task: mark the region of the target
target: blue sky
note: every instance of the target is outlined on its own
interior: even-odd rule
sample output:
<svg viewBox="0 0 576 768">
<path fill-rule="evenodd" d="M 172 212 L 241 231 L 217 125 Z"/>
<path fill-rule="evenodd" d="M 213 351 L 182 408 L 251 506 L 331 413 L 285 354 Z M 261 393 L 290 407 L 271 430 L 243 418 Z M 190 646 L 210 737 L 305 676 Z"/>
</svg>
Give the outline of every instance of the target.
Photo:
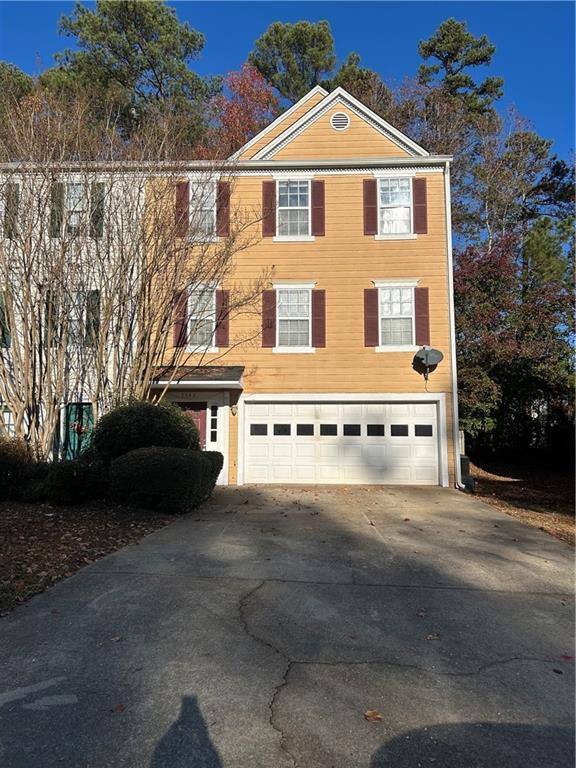
<svg viewBox="0 0 576 768">
<path fill-rule="evenodd" d="M 365 65 L 377 70 L 388 83 L 398 83 L 407 75 L 414 74 L 420 61 L 417 52 L 418 41 L 430 36 L 443 20 L 451 16 L 464 21 L 475 35 L 486 34 L 498 48 L 492 66 L 481 75 L 494 74 L 505 78 L 505 97 L 500 103 L 501 110 L 513 104 L 541 135 L 554 140 L 553 151 L 567 158 L 574 149 L 574 4 L 570 2 L 464 2 L 332 2 L 173 2 L 179 18 L 205 34 L 206 45 L 201 58 L 193 67 L 200 73 L 221 73 L 238 68 L 244 62 L 256 39 L 272 21 L 327 20 L 331 23 L 339 58 L 343 59 L 350 50 L 358 51 Z M 53 54 L 71 42 L 56 33 L 59 16 L 72 12 L 73 2 L 33 2 L 0 0 L 0 58 L 14 63 L 29 73 L 36 73 L 53 64 Z"/>
</svg>

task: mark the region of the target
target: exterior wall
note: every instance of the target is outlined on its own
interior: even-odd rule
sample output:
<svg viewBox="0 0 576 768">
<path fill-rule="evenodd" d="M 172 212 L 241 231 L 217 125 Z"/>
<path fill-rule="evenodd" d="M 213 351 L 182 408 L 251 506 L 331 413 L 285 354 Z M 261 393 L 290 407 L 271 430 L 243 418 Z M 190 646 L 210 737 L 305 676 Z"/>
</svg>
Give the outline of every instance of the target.
<svg viewBox="0 0 576 768">
<path fill-rule="evenodd" d="M 329 147 L 331 159 L 378 157 L 408 157 L 409 153 L 345 107 L 338 105 L 329 110 L 273 156 L 274 160 L 295 160 L 316 159 L 326 154 L 325 148 Z M 350 125 L 345 131 L 337 131 L 330 126 L 330 118 L 336 112 L 344 112 L 350 117 Z"/>
<path fill-rule="evenodd" d="M 309 98 L 299 107 L 293 111 L 289 118 L 283 120 L 276 126 L 269 131 L 249 148 L 246 152 L 240 155 L 241 160 L 251 159 L 256 154 L 271 141 L 282 133 L 292 123 L 299 119 L 325 98 L 321 93 L 316 93 Z"/>
<path fill-rule="evenodd" d="M 431 172 L 426 175 L 428 199 L 428 234 L 409 240 L 378 240 L 363 234 L 363 180 L 371 174 L 317 174 L 313 178 L 325 180 L 326 235 L 311 242 L 274 242 L 272 238 L 261 238 L 247 250 L 239 253 L 229 287 L 251 284 L 261 272 L 275 265 L 270 280 L 316 281 L 316 288 L 326 290 L 326 346 L 311 353 L 280 354 L 261 347 L 259 338 L 246 343 L 235 344 L 258 335 L 261 326 L 260 303 L 254 305 L 254 313 L 230 319 L 230 350 L 203 356 L 204 364 L 245 365 L 244 393 L 424 393 L 424 379 L 411 368 L 413 352 L 379 352 L 364 346 L 364 289 L 373 287 L 372 280 L 395 278 L 419 279 L 419 286 L 429 287 L 431 345 L 443 351 L 445 360 L 429 378 L 428 392 L 451 393 L 450 354 L 450 332 L 448 300 L 447 243 L 443 172 Z M 270 176 L 243 175 L 235 179 L 232 204 L 257 208 L 261 205 L 262 181 Z M 230 416 L 230 482 L 236 482 L 238 417 Z M 446 397 L 450 482 L 454 480 L 451 398 Z M 260 232 L 258 223 L 253 232 Z"/>
</svg>

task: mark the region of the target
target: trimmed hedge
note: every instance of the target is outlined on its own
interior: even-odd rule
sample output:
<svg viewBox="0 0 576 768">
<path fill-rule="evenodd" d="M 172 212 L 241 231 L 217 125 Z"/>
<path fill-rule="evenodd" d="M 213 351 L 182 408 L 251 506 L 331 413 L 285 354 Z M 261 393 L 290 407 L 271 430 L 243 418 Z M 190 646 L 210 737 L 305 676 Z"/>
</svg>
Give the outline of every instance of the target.
<svg viewBox="0 0 576 768">
<path fill-rule="evenodd" d="M 134 450 L 114 460 L 111 464 L 109 472 L 109 483 L 110 495 L 117 501 L 167 512 L 185 512 L 197 506 L 210 496 L 222 465 L 223 457 L 216 452 L 193 451 L 181 448 L 153 446 Z"/>
<path fill-rule="evenodd" d="M 0 437 L 0 498 L 10 498 L 23 482 L 29 478 L 35 465 L 34 459 L 27 444 L 23 440 L 13 437 Z"/>
<path fill-rule="evenodd" d="M 50 466 L 44 485 L 46 498 L 52 503 L 59 505 L 74 505 L 101 498 L 105 495 L 107 484 L 107 474 L 104 466 L 101 462 L 90 463 L 78 460 L 56 462 Z"/>
<path fill-rule="evenodd" d="M 191 420 L 175 405 L 163 403 L 156 405 L 146 401 L 135 401 L 116 408 L 106 414 L 98 421 L 93 434 L 93 444 L 96 451 L 103 461 L 107 463 L 121 456 L 138 449 L 154 446 L 165 446 L 198 451 L 200 447 L 198 430 Z"/>
</svg>

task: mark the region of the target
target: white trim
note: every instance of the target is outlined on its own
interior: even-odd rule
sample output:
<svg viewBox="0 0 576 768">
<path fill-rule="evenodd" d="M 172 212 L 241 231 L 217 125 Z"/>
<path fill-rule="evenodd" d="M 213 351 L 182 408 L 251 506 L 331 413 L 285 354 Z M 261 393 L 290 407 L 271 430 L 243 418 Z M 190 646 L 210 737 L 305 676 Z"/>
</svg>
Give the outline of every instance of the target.
<svg viewBox="0 0 576 768">
<path fill-rule="evenodd" d="M 407 393 L 299 393 L 295 394 L 279 393 L 264 393 L 242 394 L 238 403 L 238 443 L 237 447 L 238 465 L 237 481 L 238 485 L 244 485 L 245 467 L 245 403 L 250 402 L 392 402 L 419 403 L 437 403 L 437 422 L 439 461 L 439 486 L 448 487 L 449 481 L 446 424 L 446 393 Z"/>
<path fill-rule="evenodd" d="M 275 153 L 295 139 L 301 131 L 321 117 L 332 107 L 342 104 L 344 108 L 348 107 L 362 119 L 372 124 L 375 129 L 379 131 L 405 151 L 409 152 L 413 155 L 425 157 L 429 156 L 428 152 L 356 99 L 340 86 L 301 117 L 254 155 L 255 160 L 272 157 Z"/>
<path fill-rule="evenodd" d="M 380 345 L 374 348 L 375 352 L 383 353 L 392 352 L 416 352 L 421 348 L 417 345 L 404 345 L 392 346 L 394 345 L 384 346 Z"/>
<path fill-rule="evenodd" d="M 453 427 L 453 445 L 455 465 L 455 485 L 462 488 L 461 477 L 459 441 L 459 414 L 456 347 L 455 326 L 454 292 L 453 275 L 452 238 L 451 203 L 450 176 L 450 161 L 446 161 L 445 170 L 445 198 L 446 220 L 447 252 L 448 300 L 450 332 L 451 379 L 452 391 Z"/>
<path fill-rule="evenodd" d="M 374 241 L 399 240 L 416 240 L 418 237 L 418 235 L 413 233 L 402 233 L 400 234 L 379 234 L 374 236 Z"/>
<path fill-rule="evenodd" d="M 215 353 L 219 352 L 219 348 L 214 344 L 216 331 L 216 292 L 218 289 L 218 283 L 214 284 L 195 283 L 188 285 L 187 310 L 187 337 L 190 338 L 190 325 L 193 318 L 197 322 L 197 317 L 192 315 L 191 300 L 191 293 L 196 290 L 201 291 L 212 292 L 212 330 L 210 342 L 206 345 L 200 344 L 186 344 L 186 353 L 194 353 L 201 354 L 210 353 Z"/>
<path fill-rule="evenodd" d="M 301 281 L 281 280 L 279 281 L 274 281 L 272 284 L 274 290 L 287 288 L 291 289 L 310 290 L 314 289 L 318 281 L 307 281 L 303 282 Z"/>
<path fill-rule="evenodd" d="M 311 235 L 295 236 L 284 236 L 276 235 L 271 239 L 275 242 L 314 242 L 316 237 Z"/>
<path fill-rule="evenodd" d="M 271 171 L 270 176 L 276 181 L 290 181 L 294 180 L 303 181 L 312 181 L 314 178 L 314 174 L 312 174 L 307 171 L 299 171 L 296 179 L 292 172 L 288 171 Z"/>
<path fill-rule="evenodd" d="M 315 352 L 315 348 L 312 347 L 312 324 L 313 320 L 312 313 L 312 292 L 315 282 L 306 284 L 283 284 L 277 283 L 274 289 L 276 293 L 276 333 L 275 346 L 272 352 L 284 351 L 288 353 L 299 352 Z M 279 343 L 279 335 L 280 321 L 284 319 L 304 319 L 302 318 L 280 318 L 279 313 L 279 290 L 304 290 L 308 292 L 309 296 L 309 314 L 308 318 L 309 330 L 308 338 L 309 342 L 307 346 L 299 347 L 286 346 L 282 347 Z"/>
<path fill-rule="evenodd" d="M 220 485 L 229 485 L 230 481 L 229 472 L 229 459 L 230 449 L 229 430 L 230 408 L 230 396 L 228 392 L 224 394 L 224 404 L 218 406 L 218 434 L 217 445 L 221 451 L 224 457 L 223 466 L 217 482 Z M 211 417 L 207 412 L 207 421 Z M 210 428 L 207 422 L 207 434 Z"/>
<path fill-rule="evenodd" d="M 168 386 L 169 388 L 174 387 L 178 387 L 202 390 L 207 389 L 231 389 L 242 390 L 243 388 L 242 384 L 238 381 L 205 381 L 183 380 L 176 381 L 162 380 L 154 380 L 151 385 L 152 388 L 158 388 Z"/>
<path fill-rule="evenodd" d="M 392 285 L 396 287 L 417 287 L 420 281 L 419 279 L 390 278 L 386 279 L 375 279 L 371 281 L 376 288 L 387 287 Z"/>
<path fill-rule="evenodd" d="M 408 169 L 399 168 L 397 169 L 373 169 L 373 176 L 378 179 L 383 178 L 387 178 L 408 177 L 412 178 L 416 176 L 416 170 L 412 168 Z"/>
<path fill-rule="evenodd" d="M 291 107 L 283 113 L 267 126 L 232 155 L 230 156 L 230 160 L 236 159 L 243 154 L 263 137 L 289 117 L 312 97 L 318 94 L 324 97 L 328 95 L 328 91 L 318 85 L 313 88 Z"/>
<path fill-rule="evenodd" d="M 333 129 L 340 132 L 347 130 L 350 126 L 350 117 L 346 112 L 342 111 L 336 111 L 331 115 L 330 120 L 330 124 Z M 339 116 L 343 116 L 346 120 L 346 124 L 342 127 L 338 127 L 334 124 L 333 120 Z"/>
<path fill-rule="evenodd" d="M 316 347 L 279 347 L 277 346 L 271 349 L 273 353 L 293 354 L 312 353 L 316 353 Z"/>
</svg>

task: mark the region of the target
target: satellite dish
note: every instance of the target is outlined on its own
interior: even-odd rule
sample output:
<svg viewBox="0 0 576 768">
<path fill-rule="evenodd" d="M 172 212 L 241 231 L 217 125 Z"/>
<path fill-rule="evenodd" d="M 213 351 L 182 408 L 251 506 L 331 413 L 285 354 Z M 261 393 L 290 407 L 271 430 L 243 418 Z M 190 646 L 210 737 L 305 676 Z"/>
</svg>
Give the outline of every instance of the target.
<svg viewBox="0 0 576 768">
<path fill-rule="evenodd" d="M 437 367 L 439 363 L 443 360 L 443 352 L 428 346 L 423 346 L 414 356 L 412 363 L 412 366 L 415 371 L 424 376 L 425 380 L 428 380 L 429 373 L 433 372 Z"/>
</svg>

